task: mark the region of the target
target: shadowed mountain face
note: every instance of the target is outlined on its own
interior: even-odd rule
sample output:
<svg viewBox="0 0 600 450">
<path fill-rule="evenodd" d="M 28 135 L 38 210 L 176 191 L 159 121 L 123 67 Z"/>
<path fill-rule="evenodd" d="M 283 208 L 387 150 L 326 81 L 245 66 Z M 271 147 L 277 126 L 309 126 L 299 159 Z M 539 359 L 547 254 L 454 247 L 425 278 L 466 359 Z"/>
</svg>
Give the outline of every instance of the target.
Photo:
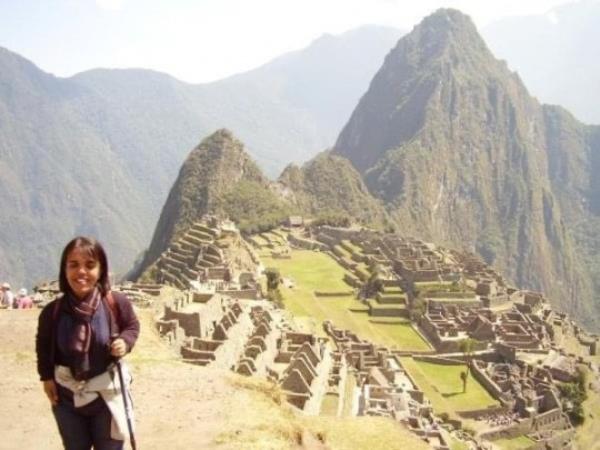
<svg viewBox="0 0 600 450">
<path fill-rule="evenodd" d="M 67 79 L 56 78 L 15 54 L 0 48 L 0 218 L 0 276 L 16 285 L 34 283 L 44 278 L 57 276 L 59 255 L 65 243 L 76 234 L 96 235 L 107 246 L 114 272 L 123 272 L 148 241 L 168 192 L 189 149 L 194 147 L 201 137 L 223 127 L 234 129 L 247 144 L 249 152 L 272 177 L 292 161 L 304 161 L 331 144 L 387 52 L 400 36 L 399 30 L 365 27 L 337 37 L 324 36 L 306 49 L 285 55 L 253 71 L 210 84 L 190 85 L 163 74 L 145 70 L 92 70 Z"/>
<path fill-rule="evenodd" d="M 338 138 L 333 152 L 350 160 L 363 176 L 371 193 L 382 200 L 402 231 L 438 242 L 479 252 L 486 260 L 500 268 L 519 285 L 544 290 L 557 307 L 567 310 L 590 325 L 594 325 L 592 311 L 598 310 L 594 299 L 589 252 L 582 251 L 592 230 L 587 229 L 598 213 L 596 183 L 591 175 L 599 150 L 597 128 L 582 125 L 561 109 L 542 105 L 529 95 L 521 80 L 491 54 L 469 18 L 455 10 L 439 10 L 421 23 L 390 52 Z"/>
</svg>

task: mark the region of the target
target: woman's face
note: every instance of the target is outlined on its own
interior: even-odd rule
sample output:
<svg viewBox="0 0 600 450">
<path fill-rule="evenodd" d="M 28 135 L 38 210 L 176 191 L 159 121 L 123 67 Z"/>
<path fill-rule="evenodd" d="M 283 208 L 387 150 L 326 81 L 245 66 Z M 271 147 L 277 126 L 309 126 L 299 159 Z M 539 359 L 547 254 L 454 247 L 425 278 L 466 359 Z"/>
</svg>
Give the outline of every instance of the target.
<svg viewBox="0 0 600 450">
<path fill-rule="evenodd" d="M 87 250 L 76 247 L 67 255 L 65 271 L 67 280 L 70 287 L 75 296 L 81 300 L 88 294 L 93 291 L 100 276 L 101 268 L 99 261 L 89 254 Z"/>
</svg>

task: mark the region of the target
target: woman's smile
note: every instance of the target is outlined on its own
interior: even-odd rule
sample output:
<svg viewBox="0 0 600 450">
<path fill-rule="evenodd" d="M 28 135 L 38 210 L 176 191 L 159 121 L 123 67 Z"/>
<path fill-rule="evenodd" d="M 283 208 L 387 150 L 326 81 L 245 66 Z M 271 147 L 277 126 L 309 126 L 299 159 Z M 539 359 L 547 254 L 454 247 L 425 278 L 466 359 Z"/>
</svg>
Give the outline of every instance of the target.
<svg viewBox="0 0 600 450">
<path fill-rule="evenodd" d="M 66 277 L 70 287 L 76 297 L 82 299 L 94 289 L 100 276 L 100 265 L 99 261 L 89 254 L 86 250 L 76 247 L 71 251 L 67 257 L 66 266 Z"/>
</svg>

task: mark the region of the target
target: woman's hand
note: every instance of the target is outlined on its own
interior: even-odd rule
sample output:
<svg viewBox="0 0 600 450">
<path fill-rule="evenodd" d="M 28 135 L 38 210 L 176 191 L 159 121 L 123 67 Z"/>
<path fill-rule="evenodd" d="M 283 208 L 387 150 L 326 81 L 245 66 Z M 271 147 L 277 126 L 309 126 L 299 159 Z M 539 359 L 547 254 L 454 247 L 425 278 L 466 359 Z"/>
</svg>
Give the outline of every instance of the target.
<svg viewBox="0 0 600 450">
<path fill-rule="evenodd" d="M 125 355 L 127 351 L 127 346 L 125 342 L 122 338 L 117 338 L 112 342 L 111 347 L 111 352 L 110 350 L 111 355 L 117 357 L 121 357 Z"/>
<path fill-rule="evenodd" d="M 56 406 L 58 403 L 58 394 L 56 384 L 54 380 L 45 380 L 43 381 L 42 382 L 44 391 L 53 406 Z"/>
</svg>

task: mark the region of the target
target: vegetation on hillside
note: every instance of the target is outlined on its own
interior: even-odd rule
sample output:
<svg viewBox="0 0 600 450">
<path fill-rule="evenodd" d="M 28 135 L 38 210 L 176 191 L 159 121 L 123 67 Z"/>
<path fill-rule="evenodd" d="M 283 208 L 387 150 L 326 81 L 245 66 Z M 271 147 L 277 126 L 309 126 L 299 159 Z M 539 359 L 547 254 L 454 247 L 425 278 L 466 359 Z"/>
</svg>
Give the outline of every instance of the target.
<svg viewBox="0 0 600 450">
<path fill-rule="evenodd" d="M 587 368 L 584 366 L 578 366 L 577 371 L 577 380 L 569 383 L 562 383 L 558 386 L 563 400 L 563 408 L 567 413 L 573 425 L 582 425 L 585 420 L 585 412 L 583 404 L 587 398 Z"/>
<path fill-rule="evenodd" d="M 222 211 L 224 215 L 236 222 L 241 232 L 248 235 L 268 231 L 278 227 L 286 217 L 290 215 L 291 208 L 282 201 L 276 194 L 263 184 L 256 181 L 248 180 L 241 180 L 223 195 L 216 210 Z"/>
<path fill-rule="evenodd" d="M 287 167 L 280 177 L 279 182 L 292 193 L 287 196 L 297 209 L 317 218 L 321 222 L 339 224 L 347 223 L 345 218 L 350 218 L 354 222 L 381 228 L 388 224 L 389 220 L 382 204 L 372 197 L 361 178 L 359 173 L 355 170 L 347 159 L 325 152 L 323 152 L 300 168 L 293 165 Z"/>
<path fill-rule="evenodd" d="M 428 17 L 398 43 L 377 74 L 337 140 L 333 153 L 348 158 L 363 177 L 371 193 L 383 202 L 394 223 L 402 233 L 458 248 L 474 249 L 518 286 L 544 291 L 557 308 L 567 311 L 586 325 L 598 327 L 599 291 L 592 288 L 600 253 L 588 251 L 597 227 L 584 228 L 600 215 L 600 184 L 594 174 L 600 166 L 600 130 L 580 123 L 559 107 L 540 105 L 527 91 L 520 79 L 492 55 L 469 18 L 456 10 L 442 9 Z"/>
</svg>

